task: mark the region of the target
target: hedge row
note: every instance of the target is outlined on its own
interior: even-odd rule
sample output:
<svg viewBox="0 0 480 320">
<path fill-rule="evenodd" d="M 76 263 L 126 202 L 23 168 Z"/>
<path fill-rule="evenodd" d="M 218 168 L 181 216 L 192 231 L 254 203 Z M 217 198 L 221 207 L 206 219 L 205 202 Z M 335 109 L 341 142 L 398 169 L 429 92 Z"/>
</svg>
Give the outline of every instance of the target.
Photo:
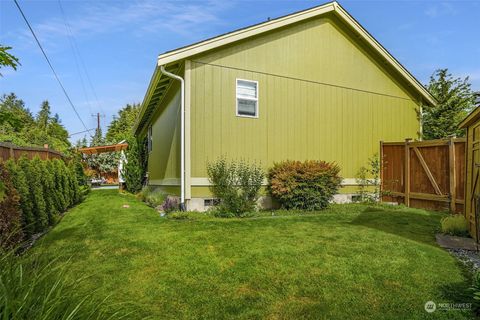
<svg viewBox="0 0 480 320">
<path fill-rule="evenodd" d="M 17 161 L 10 160 L 0 166 L 0 172 L 6 193 L 3 200 L 0 200 L 0 228 L 1 234 L 0 241 L 4 246 L 30 238 L 34 234 L 42 232 L 57 222 L 59 215 L 82 200 L 82 195 L 77 177 L 78 171 L 78 164 L 73 160 L 67 165 L 64 161 L 56 159 L 52 160 L 41 160 L 37 157 L 31 160 L 23 156 Z"/>
</svg>

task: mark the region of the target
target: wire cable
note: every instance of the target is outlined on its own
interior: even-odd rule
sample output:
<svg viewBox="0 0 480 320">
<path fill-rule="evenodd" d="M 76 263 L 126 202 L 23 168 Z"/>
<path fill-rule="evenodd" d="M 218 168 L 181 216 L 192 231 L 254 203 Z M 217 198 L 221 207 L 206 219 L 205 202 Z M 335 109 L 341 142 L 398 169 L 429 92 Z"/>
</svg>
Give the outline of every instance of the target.
<svg viewBox="0 0 480 320">
<path fill-rule="evenodd" d="M 70 105 L 83 126 L 90 135 L 91 137 L 90 131 L 87 127 L 84 122 L 80 116 L 71 99 L 62 83 L 57 74 L 54 68 L 47 55 L 35 33 L 24 13 L 19 4 L 17 0 L 13 0 L 27 25 L 41 51 L 54 75 L 62 90 Z"/>
</svg>

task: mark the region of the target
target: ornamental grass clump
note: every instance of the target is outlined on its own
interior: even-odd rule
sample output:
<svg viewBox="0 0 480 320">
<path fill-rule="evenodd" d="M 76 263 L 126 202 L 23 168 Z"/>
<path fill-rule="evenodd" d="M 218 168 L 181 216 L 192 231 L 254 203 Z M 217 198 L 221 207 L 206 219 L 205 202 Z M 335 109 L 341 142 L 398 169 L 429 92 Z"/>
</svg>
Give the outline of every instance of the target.
<svg viewBox="0 0 480 320">
<path fill-rule="evenodd" d="M 442 233 L 454 236 L 464 236 L 462 237 L 468 236 L 468 225 L 467 221 L 464 216 L 460 214 L 455 214 L 457 215 L 450 215 L 441 219 L 441 227 Z"/>
<path fill-rule="evenodd" d="M 131 317 L 131 312 L 127 312 L 126 303 L 122 305 L 109 303 L 107 298 L 96 297 L 95 290 L 85 294 L 80 293 L 84 279 L 68 277 L 69 263 L 60 262 L 57 258 L 46 261 L 38 254 L 29 256 L 17 256 L 14 249 L 6 251 L 0 248 L 0 319 L 32 319 L 39 320 L 62 319 L 127 319 Z"/>
<path fill-rule="evenodd" d="M 327 208 L 329 203 L 338 191 L 342 180 L 339 174 L 341 168 L 336 164 L 318 160 L 311 160 L 302 162 L 288 160 L 276 164 L 269 170 L 268 177 L 268 190 L 272 197 L 285 209 L 320 210 Z"/>
<path fill-rule="evenodd" d="M 224 157 L 212 162 L 207 163 L 207 172 L 211 185 L 210 190 L 214 196 L 220 200 L 217 210 L 223 213 L 228 213 L 238 217 L 244 215 L 244 213 L 254 210 L 256 206 L 256 202 L 259 196 L 259 193 L 265 174 L 261 167 L 256 164 L 249 164 L 243 161 L 227 161 Z"/>
</svg>

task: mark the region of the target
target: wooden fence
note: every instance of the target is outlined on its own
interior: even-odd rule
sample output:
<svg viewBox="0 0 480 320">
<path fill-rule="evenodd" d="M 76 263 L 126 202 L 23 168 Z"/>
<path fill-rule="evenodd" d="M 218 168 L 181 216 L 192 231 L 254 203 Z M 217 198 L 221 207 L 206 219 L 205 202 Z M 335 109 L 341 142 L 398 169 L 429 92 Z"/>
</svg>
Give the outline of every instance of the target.
<svg viewBox="0 0 480 320">
<path fill-rule="evenodd" d="M 44 148 L 38 147 L 23 147 L 17 146 L 13 144 L 4 142 L 0 142 L 0 160 L 5 161 L 12 158 L 16 160 L 19 159 L 22 155 L 26 155 L 30 159 L 38 155 L 42 160 L 51 159 L 60 159 L 65 158 L 63 154 L 57 151 L 50 149 L 46 145 Z"/>
<path fill-rule="evenodd" d="M 402 203 L 410 207 L 442 211 L 447 210 L 458 213 L 463 213 L 465 181 L 465 138 L 452 138 L 443 140 L 391 142 L 381 142 L 381 179 L 382 201 Z"/>
</svg>

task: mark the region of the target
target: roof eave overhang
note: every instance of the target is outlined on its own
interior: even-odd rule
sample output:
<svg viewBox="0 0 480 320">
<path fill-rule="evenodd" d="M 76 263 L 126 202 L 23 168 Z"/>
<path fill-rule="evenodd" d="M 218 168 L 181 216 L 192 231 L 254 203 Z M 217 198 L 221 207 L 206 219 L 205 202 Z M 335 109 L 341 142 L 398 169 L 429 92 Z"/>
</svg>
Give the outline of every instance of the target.
<svg viewBox="0 0 480 320">
<path fill-rule="evenodd" d="M 476 107 L 465 119 L 460 122 L 459 127 L 460 128 L 462 129 L 468 127 L 468 126 L 479 118 L 480 118 L 480 107 Z"/>
</svg>

